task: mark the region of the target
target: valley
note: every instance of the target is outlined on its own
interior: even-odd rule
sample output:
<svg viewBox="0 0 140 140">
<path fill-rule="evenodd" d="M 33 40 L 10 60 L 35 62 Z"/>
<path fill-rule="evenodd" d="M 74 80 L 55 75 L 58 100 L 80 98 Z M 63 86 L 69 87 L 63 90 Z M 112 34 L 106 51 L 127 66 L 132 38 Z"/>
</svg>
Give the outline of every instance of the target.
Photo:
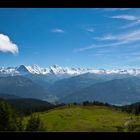
<svg viewBox="0 0 140 140">
<path fill-rule="evenodd" d="M 22 131 L 37 131 L 58 132 L 103 132 L 120 132 L 139 131 L 140 125 L 140 104 L 139 106 L 140 98 L 140 76 L 138 72 L 136 75 L 136 69 L 133 74 L 132 71 L 122 70 L 115 70 L 115 73 L 107 73 L 107 71 L 100 70 L 96 70 L 89 71 L 78 68 L 70 68 L 70 70 L 57 66 L 50 67 L 50 70 L 46 70 L 46 73 L 41 73 L 46 69 L 40 68 L 37 66 L 26 66 L 22 65 L 15 68 L 7 68 L 1 72 L 0 79 L 0 98 L 8 103 L 16 112 L 17 116 L 22 116 L 21 122 L 22 126 Z M 32 128 L 33 122 L 38 120 L 39 125 L 42 128 Z M 30 118 L 32 122 L 29 127 Z M 69 73 L 71 69 L 73 72 Z"/>
<path fill-rule="evenodd" d="M 118 104 L 122 105 L 134 103 L 140 101 L 140 78 L 139 69 L 129 69 L 123 70 L 125 69 L 107 70 L 99 70 L 87 68 L 88 69 L 76 68 L 72 68 L 64 67 L 64 68 L 57 65 L 51 66 L 48 68 L 42 68 L 36 65 L 32 66 L 27 66 L 21 65 L 16 67 L 0 68 L 0 94 L 5 94 L 17 96 L 24 98 L 32 98 L 39 99 L 50 102 L 55 104 L 58 103 L 71 103 L 75 102 L 79 103 L 85 101 L 97 101 L 106 102 L 112 104 Z"/>
<path fill-rule="evenodd" d="M 93 8 L 53 8 L 12 8 L 0 8 L 0 18 L 1 16 L 0 27 L 1 30 L 0 35 L 0 133 L 3 132 L 140 132 L 140 45 L 140 8 Z M 58 137 L 54 139 L 62 139 Z"/>
</svg>

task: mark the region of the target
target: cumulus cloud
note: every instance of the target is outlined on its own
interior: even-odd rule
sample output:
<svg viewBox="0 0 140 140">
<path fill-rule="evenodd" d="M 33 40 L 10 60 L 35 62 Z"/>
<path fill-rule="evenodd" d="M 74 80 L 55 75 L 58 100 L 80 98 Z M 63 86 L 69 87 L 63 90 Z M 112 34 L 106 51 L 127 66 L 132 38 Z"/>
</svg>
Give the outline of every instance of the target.
<svg viewBox="0 0 140 140">
<path fill-rule="evenodd" d="M 57 29 L 52 29 L 51 32 L 56 33 L 64 33 L 64 30 L 63 30 L 59 28 L 55 28 Z"/>
<path fill-rule="evenodd" d="M 18 46 L 12 42 L 8 36 L 3 34 L 0 34 L 0 52 L 9 52 L 15 54 L 19 53 L 18 52 Z"/>
</svg>

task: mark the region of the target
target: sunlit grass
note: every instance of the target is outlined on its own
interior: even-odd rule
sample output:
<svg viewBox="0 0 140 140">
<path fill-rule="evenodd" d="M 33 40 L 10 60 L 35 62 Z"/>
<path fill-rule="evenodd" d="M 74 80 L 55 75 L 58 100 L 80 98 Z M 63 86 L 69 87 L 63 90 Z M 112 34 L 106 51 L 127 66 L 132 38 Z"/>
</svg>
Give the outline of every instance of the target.
<svg viewBox="0 0 140 140">
<path fill-rule="evenodd" d="M 107 131 L 111 132 L 118 131 L 118 127 L 124 128 L 123 129 L 123 131 L 127 131 L 124 126 L 125 126 L 125 123 L 129 121 L 132 116 L 133 120 L 137 118 L 137 121 L 140 125 L 140 121 L 139 117 L 134 116 L 134 115 L 123 112 L 119 110 L 114 109 L 109 107 L 99 106 L 64 106 L 66 107 L 62 107 L 54 109 L 53 109 L 47 112 L 38 113 L 45 126 L 47 131 L 91 131 L 95 132 L 100 131 Z M 28 118 L 28 116 L 25 120 L 26 123 Z M 133 121 L 128 122 L 131 123 L 133 123 Z"/>
</svg>

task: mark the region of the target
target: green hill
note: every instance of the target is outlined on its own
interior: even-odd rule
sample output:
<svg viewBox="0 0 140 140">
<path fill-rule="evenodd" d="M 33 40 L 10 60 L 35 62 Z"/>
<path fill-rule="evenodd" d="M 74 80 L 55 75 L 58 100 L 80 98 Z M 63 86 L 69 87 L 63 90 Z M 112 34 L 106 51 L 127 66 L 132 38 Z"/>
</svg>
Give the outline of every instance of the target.
<svg viewBox="0 0 140 140">
<path fill-rule="evenodd" d="M 127 131 L 129 130 L 129 126 L 134 123 L 137 124 L 137 127 L 140 123 L 140 118 L 128 113 L 122 112 L 120 110 L 109 107 L 101 106 L 72 106 L 74 105 L 71 106 L 59 107 L 55 109 L 50 110 L 47 112 L 38 113 L 46 128 L 46 131 L 83 131 L 98 132 L 105 131 L 105 132 L 112 131 L 110 132 L 119 131 Z M 26 120 L 27 123 L 28 117 L 24 120 Z"/>
</svg>

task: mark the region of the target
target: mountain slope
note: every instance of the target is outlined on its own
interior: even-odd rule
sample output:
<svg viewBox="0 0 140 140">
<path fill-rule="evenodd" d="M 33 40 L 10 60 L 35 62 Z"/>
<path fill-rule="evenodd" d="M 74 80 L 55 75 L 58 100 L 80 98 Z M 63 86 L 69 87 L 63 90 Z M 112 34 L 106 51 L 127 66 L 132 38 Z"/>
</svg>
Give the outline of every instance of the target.
<svg viewBox="0 0 140 140">
<path fill-rule="evenodd" d="M 76 92 L 85 88 L 89 86 L 94 84 L 103 82 L 108 81 L 113 79 L 117 79 L 129 77 L 131 76 L 129 75 L 122 74 L 121 76 L 117 74 L 111 74 L 107 75 L 105 74 L 101 74 L 85 73 L 87 74 L 83 74 L 76 76 L 72 77 L 63 79 L 55 82 L 48 88 L 49 92 L 55 95 L 59 98 L 62 98 L 66 96 L 72 94 L 70 93 Z"/>
<path fill-rule="evenodd" d="M 48 88 L 49 92 L 50 92 L 60 98 L 61 98 L 70 94 L 71 94 L 71 93 L 84 88 L 96 83 L 103 82 L 107 80 L 103 78 L 98 76 L 99 75 L 93 74 L 88 73 L 86 74 L 80 75 L 68 78 L 63 79 L 55 82 Z"/>
<path fill-rule="evenodd" d="M 89 101 L 93 101 L 93 100 L 110 103 L 113 104 L 126 104 L 135 102 L 140 101 L 140 77 L 130 77 L 132 78 L 117 79 L 101 83 L 98 83 L 90 86 L 84 89 L 78 91 L 71 94 L 66 97 L 60 99 L 61 102 L 80 102 L 88 100 Z"/>
<path fill-rule="evenodd" d="M 0 98 L 5 99 L 20 99 L 21 97 L 10 94 L 0 94 Z"/>
<path fill-rule="evenodd" d="M 27 98 L 35 98 L 42 99 L 46 98 L 47 94 L 47 92 L 40 86 L 31 80 L 27 78 L 20 76 L 10 76 L 8 77 L 0 77 L 0 93 L 7 94 L 11 94 L 13 95 L 22 97 Z"/>
<path fill-rule="evenodd" d="M 27 107 L 42 106 L 42 107 L 49 106 L 47 107 L 54 106 L 52 104 L 45 101 L 43 101 L 38 99 L 26 98 L 28 99 L 22 98 L 20 99 L 8 99 L 8 102 L 18 107 L 18 106 L 22 107 L 20 106 L 25 107 L 26 106 Z"/>
</svg>

